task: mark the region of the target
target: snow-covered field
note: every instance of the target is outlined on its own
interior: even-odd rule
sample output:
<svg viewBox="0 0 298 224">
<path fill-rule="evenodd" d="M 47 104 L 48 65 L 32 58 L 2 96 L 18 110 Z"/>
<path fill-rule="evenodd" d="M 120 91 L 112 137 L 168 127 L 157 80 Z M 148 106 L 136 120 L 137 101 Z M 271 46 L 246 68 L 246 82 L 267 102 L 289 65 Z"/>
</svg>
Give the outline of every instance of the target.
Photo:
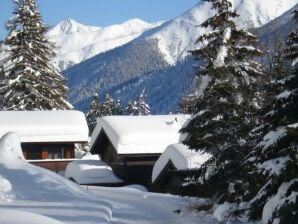
<svg viewBox="0 0 298 224">
<path fill-rule="evenodd" d="M 193 202 L 200 203 L 205 200 L 193 200 L 166 195 L 146 192 L 142 187 L 135 186 L 120 188 L 88 187 L 84 188 L 54 173 L 32 165 L 23 160 L 20 155 L 21 150 L 19 137 L 15 133 L 10 133 L 2 137 L 0 144 L 0 224 L 23 223 L 28 223 L 32 224 L 39 223 L 48 224 L 75 223 L 79 224 L 118 223 L 181 223 L 183 219 L 183 223 L 216 223 L 216 220 L 209 215 L 203 214 L 183 212 L 183 215 L 179 215 L 173 211 L 182 209 L 190 206 Z"/>
</svg>

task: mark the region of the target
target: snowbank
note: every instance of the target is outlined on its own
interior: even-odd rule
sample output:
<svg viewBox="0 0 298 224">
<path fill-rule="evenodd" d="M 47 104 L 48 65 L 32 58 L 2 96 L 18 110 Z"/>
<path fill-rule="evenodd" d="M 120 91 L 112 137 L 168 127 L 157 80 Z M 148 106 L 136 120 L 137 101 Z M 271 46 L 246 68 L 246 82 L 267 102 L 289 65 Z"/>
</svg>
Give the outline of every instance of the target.
<svg viewBox="0 0 298 224">
<path fill-rule="evenodd" d="M 0 188 L 2 192 L 12 193 L 15 197 L 10 201 L 0 200 L 0 224 L 59 224 L 63 223 L 68 224 L 74 224 L 123 223 L 137 224 L 142 223 L 152 224 L 161 223 L 190 223 L 185 217 L 179 217 L 174 211 L 178 210 L 190 203 L 189 199 L 163 194 L 158 194 L 147 192 L 139 186 L 130 186 L 123 188 L 82 187 L 54 173 L 32 165 L 19 158 L 14 147 L 20 148 L 20 143 L 15 134 L 7 134 L 0 142 L 0 151 L 8 154 L 9 161 L 0 158 Z M 213 219 L 204 215 L 202 223 L 216 223 Z M 192 223 L 197 223 L 197 217 L 196 219 Z M 83 189 L 87 188 L 90 192 Z M 13 147 L 6 147 L 8 145 Z"/>
<path fill-rule="evenodd" d="M 88 142 L 88 128 L 85 117 L 83 113 L 78 111 L 0 111 L 0 137 L 1 137 L 8 132 L 16 132 L 20 136 L 21 142 Z"/>
<path fill-rule="evenodd" d="M 110 166 L 108 166 L 105 162 L 98 160 L 78 160 L 72 162 L 68 164 L 67 169 L 66 167 L 65 177 L 70 179 L 71 178 L 79 184 L 103 184 L 118 183 L 122 183 L 122 180 L 115 176 Z"/>
<path fill-rule="evenodd" d="M 169 146 L 168 146 L 164 153 L 161 155 L 155 164 L 153 168 L 152 177 L 152 182 L 154 182 L 158 177 L 162 171 L 169 161 L 171 161 L 175 167 L 179 170 L 192 169 L 196 168 L 200 168 L 203 163 L 208 160 L 211 156 L 211 155 L 206 153 L 196 152 L 189 150 L 188 147 L 182 144 L 174 144 Z"/>
<path fill-rule="evenodd" d="M 77 158 L 84 160 L 99 160 L 99 155 L 94 155 L 89 152 L 85 152 L 83 153 L 78 157 Z"/>
<path fill-rule="evenodd" d="M 63 224 L 63 223 L 59 221 L 48 217 L 33 213 L 30 212 L 18 211 L 14 209 L 0 209 L 0 223 L 3 224 L 50 224 Z"/>
<path fill-rule="evenodd" d="M 90 194 L 74 183 L 60 176 L 55 173 L 30 164 L 23 160 L 21 154 L 20 139 L 16 133 L 8 133 L 1 138 L 0 142 L 0 223 L 60 223 L 54 219 L 67 223 L 74 223 L 71 217 L 75 217 L 76 223 L 84 224 L 108 223 L 111 215 L 111 206 Z M 1 209 L 6 207 L 13 208 L 13 211 L 2 211 Z M 23 211 L 36 213 L 36 215 L 26 213 L 19 213 L 18 209 Z M 88 211 L 96 210 L 96 214 L 89 215 Z M 21 216 L 25 219 L 19 220 Z"/>
<path fill-rule="evenodd" d="M 24 159 L 20 143 L 20 137 L 15 133 L 11 132 L 6 134 L 5 134 L 0 141 L 0 163 L 4 162 L 5 163 L 19 159 Z"/>
<path fill-rule="evenodd" d="M 99 119 L 96 127 L 92 134 L 91 145 L 91 149 L 93 148 L 100 133 L 103 129 L 119 154 L 129 154 L 152 153 L 163 153 L 166 148 L 169 144 L 179 143 L 180 134 L 179 131 L 183 125 L 190 117 L 189 115 L 162 115 L 158 116 L 115 116 L 103 117 Z"/>
</svg>

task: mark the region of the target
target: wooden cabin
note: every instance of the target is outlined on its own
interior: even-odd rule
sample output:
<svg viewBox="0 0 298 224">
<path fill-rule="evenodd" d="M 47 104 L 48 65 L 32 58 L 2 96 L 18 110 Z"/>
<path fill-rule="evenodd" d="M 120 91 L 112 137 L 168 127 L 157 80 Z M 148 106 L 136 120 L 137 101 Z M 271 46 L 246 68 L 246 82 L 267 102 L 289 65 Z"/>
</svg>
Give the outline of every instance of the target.
<svg viewBox="0 0 298 224">
<path fill-rule="evenodd" d="M 2 136 L 8 132 L 15 132 L 20 136 L 23 153 L 26 160 L 28 160 L 34 164 L 56 171 L 56 169 L 65 169 L 66 165 L 75 157 L 75 145 L 89 142 L 88 141 L 88 128 L 84 113 L 77 111 L 0 111 L 0 136 Z M 57 164 L 58 162 L 62 164 Z"/>
<path fill-rule="evenodd" d="M 113 116 L 103 117 L 99 119 L 96 127 L 92 134 L 91 141 L 91 153 L 99 155 L 103 161 L 107 162 L 113 169 L 117 176 L 118 176 L 129 184 L 142 184 L 146 185 L 151 182 L 151 176 L 153 165 L 164 151 L 168 145 L 179 142 L 180 136 L 179 131 L 184 123 L 189 119 L 190 115 L 162 115 L 158 116 Z"/>
<path fill-rule="evenodd" d="M 164 152 L 159 158 L 155 164 L 153 168 L 152 177 L 152 188 L 154 191 L 166 193 L 177 193 L 176 191 L 181 187 L 184 182 L 182 175 L 177 175 L 177 171 L 182 170 L 187 170 L 196 169 L 200 168 L 202 164 L 208 160 L 212 156 L 207 153 L 195 152 L 188 149 L 188 147 L 180 143 L 181 144 L 177 144 L 169 145 Z"/>
</svg>

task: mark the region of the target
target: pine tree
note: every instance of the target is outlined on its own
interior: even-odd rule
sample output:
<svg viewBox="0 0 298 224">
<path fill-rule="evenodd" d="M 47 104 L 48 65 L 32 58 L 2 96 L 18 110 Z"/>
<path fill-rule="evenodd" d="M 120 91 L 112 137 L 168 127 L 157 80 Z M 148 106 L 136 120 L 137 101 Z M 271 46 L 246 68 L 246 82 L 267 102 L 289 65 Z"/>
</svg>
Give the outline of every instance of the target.
<svg viewBox="0 0 298 224">
<path fill-rule="evenodd" d="M 116 103 L 113 111 L 113 115 L 123 115 L 124 111 L 122 103 L 120 99 L 118 99 Z"/>
<path fill-rule="evenodd" d="M 138 109 L 136 105 L 136 101 L 130 102 L 132 101 L 128 102 L 127 106 L 125 110 L 125 113 L 128 115 L 134 116 L 138 115 Z"/>
<path fill-rule="evenodd" d="M 261 66 L 252 59 L 262 53 L 252 45 L 256 42 L 256 37 L 247 31 L 236 26 L 234 19 L 239 15 L 233 10 L 231 1 L 225 0 L 203 0 L 212 3 L 212 8 L 216 10 L 217 14 L 204 22 L 200 25 L 205 28 L 211 28 L 212 31 L 199 37 L 197 43 L 208 43 L 203 48 L 193 51 L 192 53 L 196 59 L 204 62 L 204 66 L 201 67 L 197 73 L 201 79 L 209 80 L 204 92 L 197 101 L 194 109 L 195 113 L 188 125 L 182 129 L 182 133 L 188 133 L 188 138 L 183 142 L 192 149 L 213 154 L 213 158 L 209 160 L 201 170 L 197 171 L 192 174 L 195 179 L 192 180 L 193 194 L 206 194 L 212 196 L 217 195 L 221 200 L 236 201 L 243 201 L 244 199 L 241 193 L 245 191 L 246 183 L 242 178 L 244 172 L 240 162 L 248 150 L 247 137 L 255 122 L 254 113 L 259 109 L 260 95 L 256 88 L 259 84 L 262 73 Z"/>
<path fill-rule="evenodd" d="M 151 114 L 151 110 L 149 105 L 145 102 L 145 89 L 143 89 L 136 102 L 136 106 L 138 111 L 138 115 L 149 115 Z"/>
<path fill-rule="evenodd" d="M 138 116 L 145 115 L 149 115 L 151 114 L 150 107 L 145 101 L 145 90 L 142 90 L 142 91 L 136 100 L 129 102 L 126 108 L 126 114 L 131 115 Z"/>
<path fill-rule="evenodd" d="M 251 217 L 258 220 L 262 215 L 264 207 L 272 206 L 272 197 L 278 197 L 278 203 L 273 205 L 271 217 L 262 221 L 266 223 L 273 223 L 278 220 L 281 223 L 293 223 L 297 222 L 298 216 L 298 200 L 297 196 L 298 188 L 298 94 L 298 31 L 296 27 L 296 30 L 289 34 L 286 44 L 286 48 L 284 52 L 285 58 L 289 63 L 291 67 L 291 72 L 284 77 L 280 77 L 279 84 L 279 88 L 280 92 L 275 95 L 271 107 L 265 109 L 264 114 L 263 123 L 256 130 L 262 134 L 257 135 L 257 141 L 256 146 L 247 161 L 251 164 L 251 176 L 254 176 L 253 182 L 258 192 L 252 203 Z M 294 17 L 298 23 L 298 11 L 294 11 Z"/>
<path fill-rule="evenodd" d="M 97 123 L 97 119 L 101 117 L 102 117 L 102 108 L 100 103 L 98 94 L 94 94 L 93 99 L 90 104 L 89 109 L 86 115 L 87 123 L 89 128 L 89 132 L 92 133 Z"/>
<path fill-rule="evenodd" d="M 108 94 L 106 94 L 105 98 L 102 104 L 102 112 L 101 110 L 102 116 L 109 116 L 113 115 L 113 112 L 115 107 L 113 98 Z"/>
<path fill-rule="evenodd" d="M 0 84 L 0 91 L 3 97 L 3 102 L 4 110 L 41 110 L 64 109 L 71 109 L 72 107 L 65 99 L 68 89 L 64 84 L 65 79 L 59 73 L 52 65 L 50 61 L 54 55 L 53 48 L 53 44 L 48 41 L 45 36 L 46 27 L 42 22 L 41 16 L 38 10 L 35 0 L 14 0 L 16 8 L 13 17 L 8 21 L 7 26 L 9 33 L 5 40 L 5 45 L 7 45 L 10 54 L 5 63 L 5 75 Z"/>
</svg>

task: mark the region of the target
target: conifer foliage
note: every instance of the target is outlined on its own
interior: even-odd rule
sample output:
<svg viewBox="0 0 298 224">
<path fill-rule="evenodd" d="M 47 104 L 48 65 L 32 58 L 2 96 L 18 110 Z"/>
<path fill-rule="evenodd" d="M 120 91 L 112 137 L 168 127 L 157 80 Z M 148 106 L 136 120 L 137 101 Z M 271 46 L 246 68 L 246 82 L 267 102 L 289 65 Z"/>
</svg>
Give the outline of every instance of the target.
<svg viewBox="0 0 298 224">
<path fill-rule="evenodd" d="M 262 75 L 261 66 L 256 62 L 252 58 L 261 54 L 259 50 L 252 46 L 256 41 L 256 37 L 252 34 L 236 25 L 234 20 L 238 15 L 233 9 L 232 3 L 228 0 L 203 0 L 211 3 L 213 8 L 217 13 L 200 25 L 205 28 L 210 28 L 212 31 L 199 37 L 197 43 L 208 43 L 202 48 L 192 52 L 196 59 L 202 61 L 204 65 L 196 72 L 201 79 L 209 80 L 208 85 L 203 94 L 198 98 L 194 108 L 194 116 L 186 127 L 182 129 L 182 133 L 188 133 L 188 138 L 183 142 L 192 149 L 210 153 L 214 155 L 212 159 L 199 171 L 194 173 L 195 179 L 191 182 L 196 186 L 197 192 L 206 193 L 207 191 L 210 197 L 220 193 L 223 200 L 236 201 L 240 201 L 244 199 L 237 196 L 235 188 L 242 188 L 246 185 L 240 180 L 241 172 L 241 166 L 240 161 L 246 155 L 247 145 L 247 136 L 255 121 L 253 115 L 260 106 L 259 94 L 256 88 Z M 212 189 L 209 187 L 212 182 Z"/>
<path fill-rule="evenodd" d="M 150 107 L 145 101 L 145 88 L 140 94 L 136 100 L 132 102 L 129 102 L 126 109 L 126 113 L 129 115 L 140 115 L 138 116 L 145 115 L 150 115 L 151 113 Z"/>
<path fill-rule="evenodd" d="M 86 115 L 87 123 L 89 128 L 90 134 L 93 131 L 97 123 L 97 119 L 101 117 L 102 117 L 101 110 L 101 105 L 100 103 L 98 94 L 94 94 L 93 98 L 90 104 L 89 109 Z"/>
<path fill-rule="evenodd" d="M 248 161 L 252 164 L 251 172 L 253 176 L 258 177 L 254 183 L 259 191 L 252 204 L 252 211 L 251 216 L 258 219 L 262 214 L 264 223 L 274 223 L 278 220 L 282 223 L 295 223 L 298 219 L 298 172 L 297 174 L 298 166 L 298 31 L 296 27 L 296 30 L 290 33 L 286 42 L 286 48 L 284 52 L 284 59 L 289 62 L 291 69 L 285 76 L 278 80 L 280 91 L 273 98 L 273 104 L 264 111 L 263 123 L 257 129 L 261 134 L 256 146 Z M 294 11 L 294 16 L 298 24 L 298 12 Z M 265 214 L 269 207 L 272 214 Z"/>
<path fill-rule="evenodd" d="M 14 16 L 7 22 L 7 26 L 9 33 L 5 40 L 5 44 L 8 46 L 9 56 L 5 62 L 5 73 L 1 81 L 0 90 L 3 97 L 3 110 L 41 110 L 64 109 L 71 109 L 72 107 L 65 99 L 68 89 L 64 84 L 64 79 L 52 65 L 50 61 L 54 55 L 53 48 L 53 44 L 48 41 L 45 37 L 46 28 L 42 21 L 41 16 L 38 10 L 35 0 L 14 0 L 15 6 Z"/>
<path fill-rule="evenodd" d="M 106 94 L 105 98 L 102 104 L 102 110 L 101 112 L 102 116 L 109 116 L 113 115 L 113 113 L 115 109 L 114 101 L 112 97 L 108 94 Z"/>
</svg>

